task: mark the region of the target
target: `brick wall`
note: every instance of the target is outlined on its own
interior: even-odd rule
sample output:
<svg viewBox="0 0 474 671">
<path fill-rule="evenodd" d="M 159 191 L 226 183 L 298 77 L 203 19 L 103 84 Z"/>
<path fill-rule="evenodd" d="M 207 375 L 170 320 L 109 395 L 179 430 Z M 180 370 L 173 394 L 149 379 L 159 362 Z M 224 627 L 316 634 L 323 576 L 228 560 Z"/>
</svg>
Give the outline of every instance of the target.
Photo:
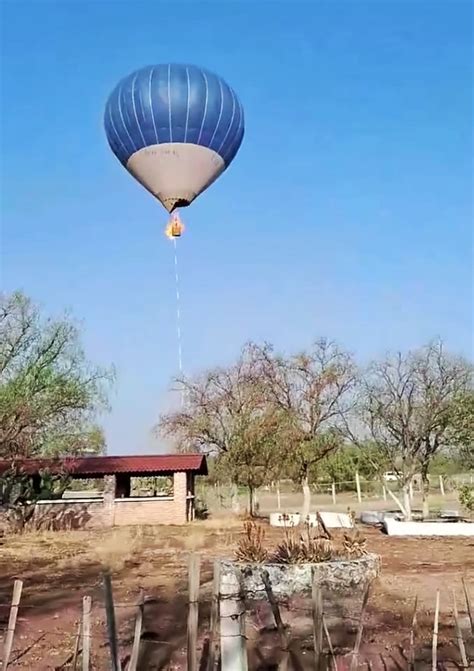
<svg viewBox="0 0 474 671">
<path fill-rule="evenodd" d="M 35 510 L 32 522 L 35 528 L 54 530 L 94 528 L 102 528 L 106 526 L 110 526 L 110 516 L 107 512 L 101 500 L 93 501 L 70 502 L 61 500 L 53 503 L 43 503 L 35 505 Z"/>
<path fill-rule="evenodd" d="M 87 501 L 75 502 L 62 500 L 55 503 L 37 504 L 35 511 L 35 523 L 45 528 L 57 529 L 64 528 L 100 528 L 114 526 L 161 524 L 182 525 L 193 518 L 190 503 L 187 499 L 188 491 L 191 485 L 190 479 L 185 472 L 175 472 L 174 477 L 174 486 L 173 497 L 160 499 L 153 498 L 139 500 L 131 498 L 124 498 L 116 499 L 116 483 L 115 476 L 105 476 L 104 481 L 103 501 Z"/>
<path fill-rule="evenodd" d="M 137 501 L 137 500 L 122 499 L 115 502 L 115 513 L 114 522 L 116 526 L 158 524 L 182 524 L 181 518 L 175 504 L 175 501 L 171 499 L 159 500 L 153 499 Z"/>
</svg>

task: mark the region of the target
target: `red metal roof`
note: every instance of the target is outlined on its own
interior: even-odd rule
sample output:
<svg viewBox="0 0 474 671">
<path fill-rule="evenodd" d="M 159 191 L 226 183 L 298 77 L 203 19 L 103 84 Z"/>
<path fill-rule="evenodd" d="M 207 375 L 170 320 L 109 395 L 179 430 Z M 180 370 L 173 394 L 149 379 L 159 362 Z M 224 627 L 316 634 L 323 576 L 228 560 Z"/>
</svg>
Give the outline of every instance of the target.
<svg viewBox="0 0 474 671">
<path fill-rule="evenodd" d="M 13 463 L 24 473 L 33 475 L 42 470 L 48 469 L 52 473 L 64 472 L 80 477 L 94 477 L 119 473 L 125 473 L 133 475 L 156 473 L 171 473 L 177 471 L 183 471 L 193 473 L 197 475 L 207 475 L 207 465 L 205 456 L 198 454 L 179 454 L 177 455 L 111 456 L 66 457 L 62 459 L 34 459 L 18 460 L 14 462 L 7 460 L 0 460 L 0 474 L 9 469 Z"/>
</svg>

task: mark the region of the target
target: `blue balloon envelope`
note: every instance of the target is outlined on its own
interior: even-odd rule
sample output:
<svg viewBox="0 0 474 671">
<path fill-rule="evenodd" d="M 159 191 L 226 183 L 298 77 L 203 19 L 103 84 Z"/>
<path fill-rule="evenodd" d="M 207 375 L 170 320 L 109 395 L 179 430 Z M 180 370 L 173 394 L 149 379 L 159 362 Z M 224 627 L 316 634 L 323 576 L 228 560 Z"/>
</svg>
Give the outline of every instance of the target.
<svg viewBox="0 0 474 671">
<path fill-rule="evenodd" d="M 230 165 L 240 146 L 244 135 L 244 115 L 242 106 L 235 92 L 221 77 L 194 65 L 162 64 L 145 67 L 125 77 L 112 92 L 106 104 L 104 120 L 106 134 L 111 149 L 127 170 L 171 212 L 176 208 L 188 205 L 214 181 Z"/>
</svg>

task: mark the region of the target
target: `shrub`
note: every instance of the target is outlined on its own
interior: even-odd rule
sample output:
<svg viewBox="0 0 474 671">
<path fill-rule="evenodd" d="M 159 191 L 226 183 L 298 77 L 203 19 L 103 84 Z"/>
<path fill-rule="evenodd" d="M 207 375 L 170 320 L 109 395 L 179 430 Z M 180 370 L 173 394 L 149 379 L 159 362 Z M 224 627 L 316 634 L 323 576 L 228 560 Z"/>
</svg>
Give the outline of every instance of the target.
<svg viewBox="0 0 474 671">
<path fill-rule="evenodd" d="M 265 532 L 262 526 L 258 525 L 252 520 L 248 520 L 244 522 L 244 536 L 239 540 L 237 549 L 235 555 L 237 560 L 255 563 L 260 563 L 267 559 L 268 553 L 264 546 Z"/>
<path fill-rule="evenodd" d="M 278 545 L 276 550 L 271 559 L 277 563 L 291 564 L 310 563 L 317 563 L 332 560 L 336 555 L 333 543 L 330 539 L 323 537 L 311 530 L 307 525 L 303 534 L 294 529 L 290 529 L 286 531 L 284 540 Z"/>
<path fill-rule="evenodd" d="M 354 527 L 351 531 L 344 533 L 343 548 L 345 556 L 349 559 L 359 558 L 367 554 L 366 544 L 367 546 L 367 539 L 363 536 L 359 530 Z"/>
<path fill-rule="evenodd" d="M 195 518 L 201 520 L 208 519 L 209 513 L 208 507 L 205 501 L 198 496 L 195 500 Z"/>
<path fill-rule="evenodd" d="M 460 488 L 459 493 L 459 500 L 461 505 L 470 512 L 474 512 L 474 489 L 468 485 L 465 485 Z"/>
</svg>

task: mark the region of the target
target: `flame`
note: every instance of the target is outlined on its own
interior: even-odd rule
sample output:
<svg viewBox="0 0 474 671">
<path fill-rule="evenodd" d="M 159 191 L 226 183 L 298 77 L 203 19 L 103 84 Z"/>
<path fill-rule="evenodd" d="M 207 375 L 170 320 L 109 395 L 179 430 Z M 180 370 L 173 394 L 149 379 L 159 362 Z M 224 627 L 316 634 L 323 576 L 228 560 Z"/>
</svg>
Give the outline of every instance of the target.
<svg viewBox="0 0 474 671">
<path fill-rule="evenodd" d="M 171 217 L 166 227 L 165 231 L 165 235 L 170 239 L 174 239 L 180 237 L 184 232 L 185 228 L 178 214 L 174 213 Z"/>
</svg>

